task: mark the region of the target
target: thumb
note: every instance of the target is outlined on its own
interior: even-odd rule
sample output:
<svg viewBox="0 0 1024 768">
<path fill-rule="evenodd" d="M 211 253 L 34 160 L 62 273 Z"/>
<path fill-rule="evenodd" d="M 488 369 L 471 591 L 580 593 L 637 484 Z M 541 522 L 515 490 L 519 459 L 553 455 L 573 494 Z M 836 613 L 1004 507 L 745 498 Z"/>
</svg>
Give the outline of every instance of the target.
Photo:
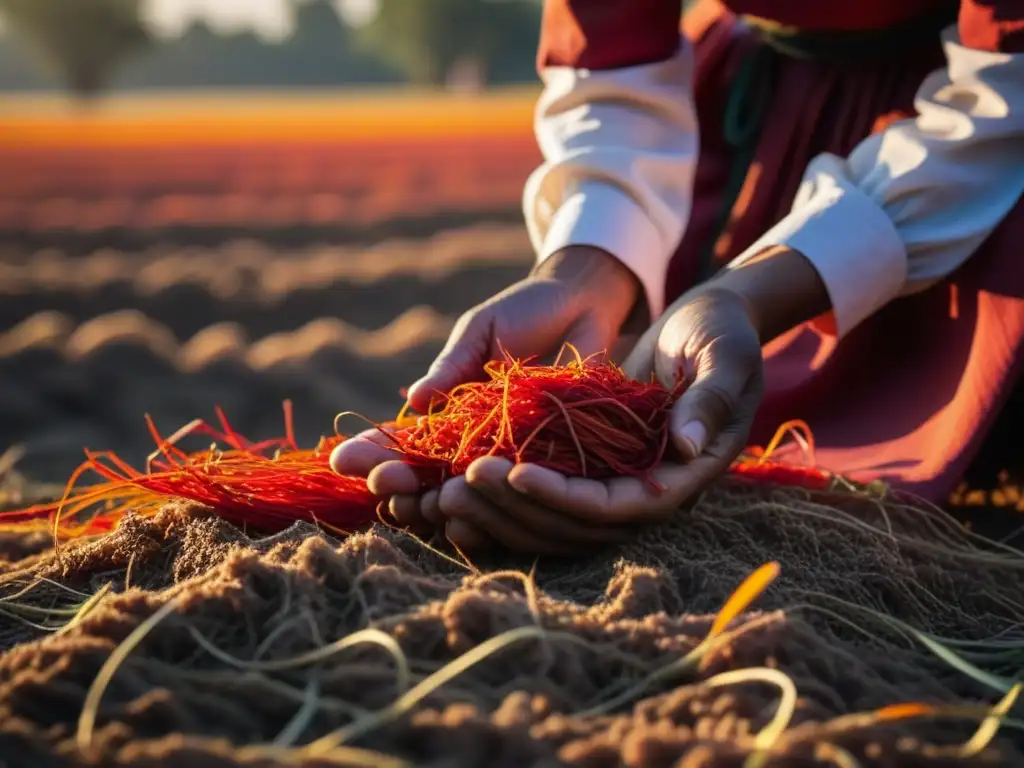
<svg viewBox="0 0 1024 768">
<path fill-rule="evenodd" d="M 471 312 L 462 316 L 453 329 L 445 345 L 424 376 L 409 387 L 408 398 L 413 408 L 424 413 L 429 409 L 431 401 L 446 394 L 459 385 L 480 378 L 491 346 L 490 323 L 479 313 Z"/>
</svg>

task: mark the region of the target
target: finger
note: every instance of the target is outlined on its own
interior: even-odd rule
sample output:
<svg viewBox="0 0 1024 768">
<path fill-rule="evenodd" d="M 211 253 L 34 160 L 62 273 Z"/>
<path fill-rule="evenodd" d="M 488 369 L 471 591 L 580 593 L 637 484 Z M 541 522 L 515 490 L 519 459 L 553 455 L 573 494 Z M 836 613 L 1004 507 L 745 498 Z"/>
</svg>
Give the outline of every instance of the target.
<svg viewBox="0 0 1024 768">
<path fill-rule="evenodd" d="M 342 475 L 365 477 L 377 466 L 385 462 L 395 460 L 399 455 L 397 451 L 390 447 L 369 437 L 357 436 L 346 440 L 335 447 L 330 456 L 330 465 L 333 471 Z"/>
<path fill-rule="evenodd" d="M 346 439 L 350 440 L 359 439 L 368 441 L 384 447 L 393 447 L 397 444 L 392 436 L 395 431 L 393 426 L 383 425 L 368 428 Z"/>
<path fill-rule="evenodd" d="M 685 464 L 665 464 L 653 470 L 651 480 L 658 486 L 633 478 L 617 478 L 605 483 L 579 478 L 567 478 L 535 465 L 521 465 L 509 481 L 519 490 L 554 508 L 562 509 L 586 520 L 608 525 L 662 522 L 670 518 L 688 504 L 728 467 L 728 463 L 714 456 L 706 455 Z"/>
<path fill-rule="evenodd" d="M 508 484 L 507 477 L 515 465 L 509 460 L 498 457 L 485 457 L 471 463 L 465 475 L 468 485 L 486 498 L 496 507 L 531 532 L 546 537 L 567 542 L 592 543 L 605 543 L 623 540 L 630 533 L 626 529 L 604 525 L 592 526 L 561 510 L 540 504 L 535 500 L 518 492 Z"/>
<path fill-rule="evenodd" d="M 463 475 L 446 482 L 440 492 L 439 507 L 447 520 L 464 520 L 487 534 L 503 547 L 518 552 L 534 554 L 563 554 L 569 549 L 564 543 L 535 534 L 510 518 L 481 494 L 470 487 Z"/>
<path fill-rule="evenodd" d="M 416 529 L 422 529 L 426 522 L 421 511 L 420 497 L 412 494 L 398 494 L 391 496 L 388 502 L 388 511 L 398 527 Z"/>
<path fill-rule="evenodd" d="M 439 489 L 430 489 L 424 493 L 420 499 L 420 511 L 425 520 L 436 526 L 442 526 L 444 523 L 444 517 L 439 506 L 439 499 L 440 493 Z"/>
<path fill-rule="evenodd" d="M 741 367 L 721 366 L 698 378 L 674 405 L 670 417 L 670 432 L 675 447 L 686 457 L 692 459 L 713 448 L 712 453 L 720 458 L 725 456 L 738 441 L 741 450 L 750 428 L 761 394 L 760 378 L 746 373 Z"/>
<path fill-rule="evenodd" d="M 706 447 L 698 459 L 692 460 L 686 464 L 687 472 L 680 481 L 686 486 L 679 492 L 693 494 L 699 493 L 725 472 L 747 444 L 751 428 L 763 390 L 762 378 L 758 375 L 752 378 L 733 411 L 732 416 Z M 673 422 L 680 423 L 689 419 L 688 415 L 677 416 L 674 412 L 672 418 Z"/>
<path fill-rule="evenodd" d="M 755 339 L 721 337 L 713 340 L 698 352 L 694 361 L 695 375 L 691 384 L 674 405 L 670 421 L 670 431 L 674 444 L 684 457 L 692 459 L 701 454 L 722 432 L 748 414 L 741 413 L 741 406 L 752 385 L 759 381 L 762 363 L 760 346 Z M 664 379 L 671 375 L 665 368 L 678 366 L 683 358 L 681 352 L 663 349 L 658 352 L 656 360 L 659 378 Z"/>
<path fill-rule="evenodd" d="M 422 490 L 422 483 L 414 468 L 400 461 L 392 460 L 377 465 L 367 476 L 367 484 L 369 489 L 374 495 L 382 497 L 389 497 L 396 494 L 400 495 L 417 494 Z"/>
<path fill-rule="evenodd" d="M 458 385 L 481 378 L 491 344 L 489 315 L 472 311 L 465 314 L 458 320 L 442 350 L 429 368 L 427 374 L 410 386 L 408 396 L 410 404 L 418 411 L 425 412 L 429 409 L 431 401 L 446 394 Z"/>
<path fill-rule="evenodd" d="M 445 536 L 452 545 L 461 552 L 475 552 L 493 549 L 496 543 L 492 538 L 470 522 L 459 519 L 452 519 L 445 524 Z"/>
<path fill-rule="evenodd" d="M 662 519 L 677 506 L 676 498 L 656 488 L 653 484 L 632 477 L 622 477 L 603 482 L 584 478 L 568 477 L 539 466 L 524 464 L 515 467 L 508 477 L 508 483 L 517 491 L 554 510 L 558 510 L 588 523 L 606 525 L 642 522 Z M 652 481 L 666 487 L 678 485 L 677 477 L 682 469 L 679 465 L 665 465 L 652 472 Z"/>
</svg>

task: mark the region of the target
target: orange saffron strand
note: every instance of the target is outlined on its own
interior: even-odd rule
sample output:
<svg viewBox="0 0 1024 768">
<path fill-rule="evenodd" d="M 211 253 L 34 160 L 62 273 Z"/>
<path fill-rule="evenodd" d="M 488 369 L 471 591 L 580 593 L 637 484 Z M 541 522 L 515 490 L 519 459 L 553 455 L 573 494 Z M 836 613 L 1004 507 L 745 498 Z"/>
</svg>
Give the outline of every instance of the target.
<svg viewBox="0 0 1024 768">
<path fill-rule="evenodd" d="M 569 475 L 602 479 L 627 475 L 653 484 L 652 471 L 664 461 L 678 460 L 669 438 L 670 412 L 686 385 L 669 390 L 656 383 L 631 380 L 618 367 L 576 354 L 568 363 L 550 367 L 509 358 L 486 365 L 487 380 L 460 386 L 422 416 L 408 414 L 406 405 L 395 422 L 375 425 L 390 437 L 401 457 L 420 473 L 424 487 L 435 487 L 451 476 L 462 474 L 475 459 L 490 455 L 546 466 Z M 312 450 L 299 449 L 295 436 L 292 402 L 284 401 L 284 437 L 253 443 L 235 431 L 220 407 L 215 410 L 220 429 L 197 419 L 165 439 L 148 416 L 145 423 L 157 447 L 141 473 L 112 452 L 85 451 L 86 460 L 73 474 L 61 501 L 0 514 L 0 530 L 18 530 L 49 525 L 58 539 L 108 532 L 130 511 L 153 515 L 169 497 L 200 502 L 237 526 L 274 532 L 302 519 L 339 533 L 362 529 L 376 522 L 378 499 L 371 494 L 363 478 L 338 476 L 329 468 L 330 451 L 346 438 L 338 434 L 322 438 Z M 771 456 L 787 434 L 795 434 L 813 464 L 813 436 L 802 421 L 784 424 L 767 448 L 751 448 L 732 465 L 731 476 L 752 482 L 801 487 L 811 492 L 833 489 L 835 477 L 819 468 L 772 461 Z M 214 439 L 213 446 L 188 454 L 177 443 L 196 435 Z M 91 470 L 102 482 L 76 489 L 80 477 Z"/>
</svg>

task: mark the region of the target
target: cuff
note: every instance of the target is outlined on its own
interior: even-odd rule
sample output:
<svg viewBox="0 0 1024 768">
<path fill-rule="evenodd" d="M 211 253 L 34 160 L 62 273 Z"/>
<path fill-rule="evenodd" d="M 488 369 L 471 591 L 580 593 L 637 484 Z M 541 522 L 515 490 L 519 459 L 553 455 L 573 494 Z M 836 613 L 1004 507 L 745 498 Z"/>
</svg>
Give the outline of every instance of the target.
<svg viewBox="0 0 1024 768">
<path fill-rule="evenodd" d="M 906 248 L 889 216 L 865 194 L 854 186 L 839 186 L 833 178 L 818 176 L 816 191 L 795 206 L 792 212 L 731 263 L 734 267 L 770 246 L 785 246 L 801 253 L 810 261 L 822 279 L 831 301 L 832 311 L 814 322 L 817 329 L 841 338 L 900 294 L 907 280 L 908 266 Z"/>
<path fill-rule="evenodd" d="M 580 182 L 573 193 L 565 199 L 553 216 L 542 247 L 538 253 L 538 263 L 567 246 L 590 246 L 600 248 L 616 258 L 633 272 L 643 287 L 652 318 L 657 318 L 664 309 L 665 282 L 670 254 L 665 252 L 660 233 L 644 210 L 634 199 L 614 185 L 598 181 L 591 180 Z"/>
</svg>

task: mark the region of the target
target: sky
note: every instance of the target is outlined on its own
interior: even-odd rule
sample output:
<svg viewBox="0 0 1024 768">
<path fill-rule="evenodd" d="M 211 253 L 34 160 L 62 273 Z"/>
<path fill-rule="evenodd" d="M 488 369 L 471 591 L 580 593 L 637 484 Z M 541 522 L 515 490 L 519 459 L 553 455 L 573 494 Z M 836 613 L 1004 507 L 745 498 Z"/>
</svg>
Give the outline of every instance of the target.
<svg viewBox="0 0 1024 768">
<path fill-rule="evenodd" d="M 161 36 L 176 36 L 186 29 L 189 23 L 196 18 L 204 19 L 217 31 L 231 31 L 247 29 L 268 40 L 279 40 L 288 36 L 292 28 L 292 19 L 290 9 L 293 0 L 143 0 L 145 18 Z M 357 25 L 372 16 L 376 5 L 376 0 L 333 0 L 334 4 L 347 22 Z"/>
</svg>

